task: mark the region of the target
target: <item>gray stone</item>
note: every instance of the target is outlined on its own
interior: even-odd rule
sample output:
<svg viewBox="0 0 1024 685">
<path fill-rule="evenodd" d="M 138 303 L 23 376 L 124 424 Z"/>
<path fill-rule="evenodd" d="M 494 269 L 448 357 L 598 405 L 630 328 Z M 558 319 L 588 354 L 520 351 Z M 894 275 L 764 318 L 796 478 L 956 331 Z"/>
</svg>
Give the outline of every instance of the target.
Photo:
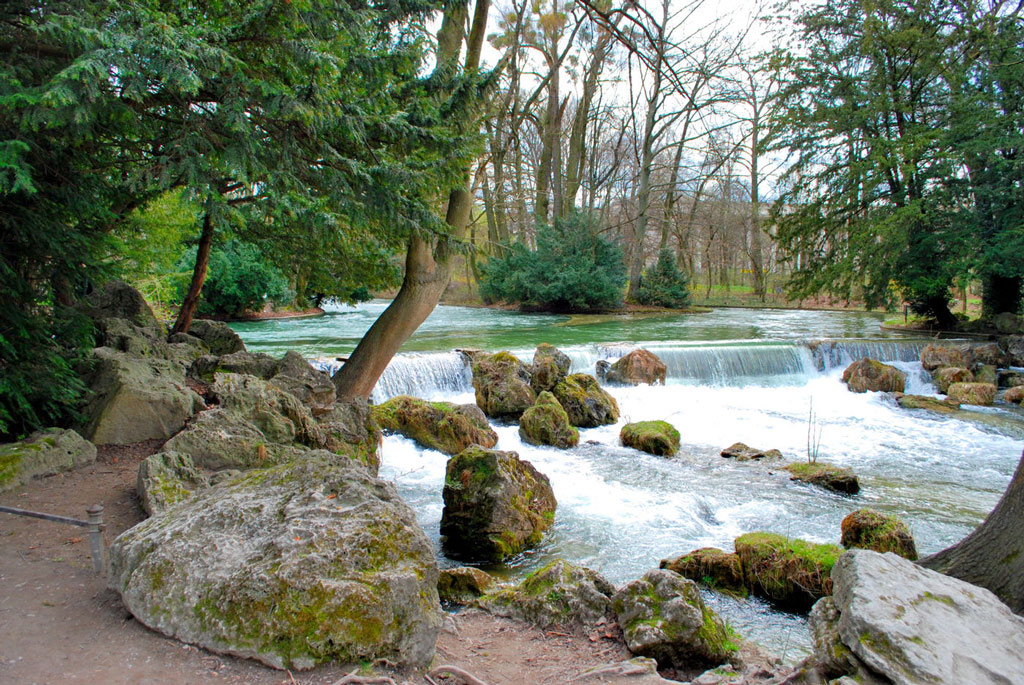
<svg viewBox="0 0 1024 685">
<path fill-rule="evenodd" d="M 141 294 L 134 288 L 119 279 L 107 283 L 88 297 L 80 306 L 85 313 L 94 319 L 98 320 L 114 318 L 125 319 L 137 326 L 151 329 L 162 334 L 164 329 Z"/>
<path fill-rule="evenodd" d="M 834 603 L 839 612 L 838 631 L 843 644 L 874 671 L 885 676 L 898 685 L 952 683 L 1024 683 L 1024 621 L 987 590 L 923 568 L 891 553 L 881 554 L 866 550 L 852 550 L 842 556 L 833 569 Z"/>
<path fill-rule="evenodd" d="M 266 469 L 253 470 L 199 492 L 191 499 L 146 520 L 120 535 L 110 547 L 109 583 L 139 622 L 165 635 L 216 652 L 256 659 L 275 668 L 305 669 L 329 661 L 345 663 L 386 659 L 399 668 L 423 668 L 430 662 L 441 620 L 437 590 L 438 572 L 430 542 L 417 524 L 414 512 L 401 501 L 393 485 L 376 479 L 355 463 L 324 451 L 312 451 L 300 459 Z"/>
<path fill-rule="evenodd" d="M 329 414 L 336 400 L 336 390 L 329 373 L 313 368 L 303 356 L 290 349 L 277 364 L 277 371 L 270 381 L 272 385 L 293 395 L 309 409 L 314 418 Z"/>
<path fill-rule="evenodd" d="M 338 454 L 343 454 L 365 466 L 374 476 L 379 472 L 380 456 L 378 449 L 382 437 L 381 430 L 373 420 L 370 403 L 364 398 L 355 398 L 348 401 L 336 401 L 329 414 L 319 417 L 317 422 L 324 439 L 325 448 Z"/>
<path fill-rule="evenodd" d="M 615 591 L 614 586 L 596 571 L 561 560 L 556 560 L 531 573 L 518 585 L 484 595 L 476 604 L 481 608 L 496 615 L 516 619 L 544 629 L 556 628 L 584 634 L 597 625 L 612 619 L 611 598 Z"/>
<path fill-rule="evenodd" d="M 258 428 L 242 416 L 218 406 L 197 415 L 188 426 L 165 443 L 163 450 L 188 454 L 197 466 L 211 470 L 256 468 L 270 465 L 294 456 L 301 451 L 294 448 L 270 442 Z"/>
<path fill-rule="evenodd" d="M 98 348 L 92 352 L 97 362 L 88 380 L 94 394 L 83 413 L 86 418 L 81 433 L 97 445 L 114 444 L 128 444 L 151 439 L 169 438 L 180 430 L 194 413 L 205 407 L 202 398 L 186 387 L 184 371 L 179 363 L 158 359 L 145 359 L 107 348 Z"/>
<path fill-rule="evenodd" d="M 535 392 L 549 391 L 559 382 L 566 377 L 571 366 L 571 359 L 565 354 L 550 344 L 543 343 L 536 348 L 531 369 L 531 386 Z"/>
<path fill-rule="evenodd" d="M 519 459 L 517 453 L 485 449 L 478 446 L 472 446 L 448 460 L 443 491 L 444 506 L 440 527 L 446 549 L 451 556 L 477 561 L 500 562 L 540 542 L 544 531 L 552 524 L 557 503 L 548 479 L 528 462 Z"/>
<path fill-rule="evenodd" d="M 727 661 L 736 650 L 721 619 L 703 603 L 697 584 L 671 571 L 658 569 L 649 571 L 640 579 L 626 584 L 612 597 L 612 605 L 631 653 L 655 658 L 661 668 L 685 667 L 690 668 L 699 664 L 719 664 Z"/>
<path fill-rule="evenodd" d="M 735 459 L 739 461 L 760 460 L 765 459 L 774 461 L 782 459 L 782 454 L 779 450 L 775 449 L 764 450 L 748 446 L 742 442 L 737 442 L 721 451 L 720 456 Z"/>
<path fill-rule="evenodd" d="M 1016 366 L 1024 366 L 1024 335 L 1011 335 L 1000 340 L 1000 344 L 1006 351 L 1009 365 Z"/>
<path fill-rule="evenodd" d="M 33 433 L 27 438 L 18 442 L 0 445 L 0 493 L 19 487 L 34 478 L 55 474 L 94 463 L 96 458 L 96 447 L 73 430 L 50 428 Z"/>
<path fill-rule="evenodd" d="M 1002 368 L 1009 365 L 1009 358 L 1003 349 L 996 342 L 989 342 L 976 345 L 972 348 L 974 359 L 977 364 L 995 366 L 993 367 Z"/>
<path fill-rule="evenodd" d="M 269 380 L 278 373 L 278 361 L 269 355 L 262 353 L 256 353 L 244 351 L 219 356 L 215 371 L 249 375 L 265 380 Z"/>
<path fill-rule="evenodd" d="M 225 411 L 243 417 L 258 428 L 269 442 L 288 444 L 296 443 L 315 448 L 325 445 L 324 436 L 308 409 L 295 396 L 255 376 L 233 373 L 218 373 L 212 386 L 212 391 Z"/>
<path fill-rule="evenodd" d="M 237 333 L 224 322 L 202 319 L 195 319 L 190 325 L 188 335 L 201 339 L 213 355 L 225 355 L 245 351 L 244 343 Z"/>
<path fill-rule="evenodd" d="M 144 510 L 150 515 L 162 512 L 170 507 L 187 500 L 196 492 L 209 486 L 209 480 L 205 474 L 196 467 L 189 455 L 167 451 L 151 455 L 142 461 L 139 466 L 137 481 L 137 490 Z"/>
<path fill-rule="evenodd" d="M 97 321 L 97 328 L 99 332 L 99 341 L 103 346 L 141 358 L 162 359 L 178 363 L 184 368 L 188 368 L 196 359 L 208 351 L 204 343 L 198 339 L 185 335 L 176 335 L 167 340 L 161 331 L 154 328 L 146 328 L 138 326 L 126 319 L 116 318 L 108 318 Z"/>
</svg>

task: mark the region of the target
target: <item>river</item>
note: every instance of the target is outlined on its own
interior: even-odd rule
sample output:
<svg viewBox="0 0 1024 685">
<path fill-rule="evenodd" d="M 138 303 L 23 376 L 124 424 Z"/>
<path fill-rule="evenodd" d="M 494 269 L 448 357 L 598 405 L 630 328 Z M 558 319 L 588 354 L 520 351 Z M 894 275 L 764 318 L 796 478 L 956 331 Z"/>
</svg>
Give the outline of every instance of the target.
<svg viewBox="0 0 1024 685">
<path fill-rule="evenodd" d="M 593 373 L 598 359 L 613 359 L 636 347 L 646 347 L 667 362 L 669 379 L 664 387 L 611 388 L 623 415 L 618 425 L 580 430 L 580 447 L 566 451 L 523 444 L 514 425 L 495 424 L 500 449 L 516 451 L 549 477 L 558 500 L 556 519 L 540 547 L 491 572 L 514 579 L 558 556 L 597 569 L 617 585 L 640 576 L 663 558 L 708 545 L 730 550 L 736 535 L 764 529 L 817 542 L 838 542 L 842 517 L 865 506 L 897 514 L 910 526 L 922 555 L 937 551 L 967 535 L 990 511 L 1009 482 L 1024 445 L 1024 414 L 1014 407 L 978 408 L 952 416 L 903 410 L 881 393 L 849 393 L 839 379 L 846 364 L 865 355 L 889 362 L 908 372 L 908 393 L 936 394 L 917 358 L 926 341 L 879 329 L 882 314 L 784 310 L 721 309 L 707 314 L 635 316 L 563 316 L 444 306 L 438 308 L 398 354 L 373 393 L 376 401 L 402 393 L 462 403 L 474 402 L 470 374 L 455 348 L 507 349 L 529 363 L 535 346 L 544 341 L 558 346 L 573 359 L 573 372 Z M 336 357 L 348 354 L 387 303 L 377 301 L 353 307 L 335 306 L 322 317 L 233 324 L 250 350 L 278 355 L 293 348 L 328 368 L 337 368 Z M 381 476 L 394 481 L 434 543 L 442 566 L 456 565 L 443 557 L 438 531 L 446 456 L 398 436 L 388 436 L 383 445 Z M 738 463 L 717 456 L 721 449 L 738 441 L 763 449 L 778 448 L 790 460 L 805 460 L 812 407 L 821 462 L 850 467 L 859 475 L 863 491 L 852 498 L 792 482 L 783 474 L 758 464 Z M 704 596 L 738 631 L 791 660 L 807 652 L 809 641 L 804 617 L 776 611 L 758 599 L 735 600 L 707 592 Z M 626 421 L 666 419 L 680 430 L 683 445 L 675 458 L 659 458 L 618 446 L 618 431 Z"/>
</svg>

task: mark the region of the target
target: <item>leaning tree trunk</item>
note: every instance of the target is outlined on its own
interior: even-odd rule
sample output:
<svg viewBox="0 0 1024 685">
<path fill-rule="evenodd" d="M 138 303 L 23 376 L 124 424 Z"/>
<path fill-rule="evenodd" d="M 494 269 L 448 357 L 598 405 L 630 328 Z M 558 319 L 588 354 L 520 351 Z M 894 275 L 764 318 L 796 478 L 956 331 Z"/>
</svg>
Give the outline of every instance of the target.
<svg viewBox="0 0 1024 685">
<path fill-rule="evenodd" d="M 978 528 L 959 543 L 919 561 L 922 566 L 988 589 L 994 593 L 1016 613 L 1024 613 L 1024 453 L 1007 489 L 993 510 Z"/>
<path fill-rule="evenodd" d="M 393 301 L 374 323 L 333 379 L 339 399 L 368 398 L 382 373 L 403 344 L 435 308 L 449 283 L 453 267 L 449 240 L 462 237 L 469 222 L 472 198 L 469 188 L 470 176 L 467 168 L 465 185 L 450 192 L 445 220 L 450 229 L 450 236 L 425 239 L 414 235 L 410 238 L 407 250 L 405 275 L 401 288 Z M 438 66 L 445 69 L 457 62 L 462 43 L 466 5 L 451 4 L 446 11 L 438 37 Z M 489 0 L 478 0 L 468 43 L 466 62 L 466 71 L 474 71 L 478 68 L 489 4 Z"/>
<path fill-rule="evenodd" d="M 187 332 L 197 309 L 202 288 L 206 279 L 214 231 L 210 208 L 208 202 L 204 216 L 202 229 L 197 247 L 196 259 L 190 284 L 177 318 L 171 330 L 170 335 Z"/>
</svg>

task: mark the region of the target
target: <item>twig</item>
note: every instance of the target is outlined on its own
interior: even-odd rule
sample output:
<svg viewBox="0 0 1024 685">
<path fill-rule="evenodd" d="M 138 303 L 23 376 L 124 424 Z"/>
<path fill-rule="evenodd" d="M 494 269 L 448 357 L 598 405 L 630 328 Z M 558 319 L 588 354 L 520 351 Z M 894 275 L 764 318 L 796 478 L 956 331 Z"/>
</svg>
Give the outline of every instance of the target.
<svg viewBox="0 0 1024 685">
<path fill-rule="evenodd" d="M 385 676 L 359 676 L 354 673 L 350 673 L 332 685 L 397 685 L 393 679 Z"/>
<path fill-rule="evenodd" d="M 461 679 L 464 685 L 486 685 L 488 684 L 464 670 L 458 667 L 450 665 L 442 665 L 430 670 L 427 675 L 439 677 L 446 673 Z"/>
</svg>

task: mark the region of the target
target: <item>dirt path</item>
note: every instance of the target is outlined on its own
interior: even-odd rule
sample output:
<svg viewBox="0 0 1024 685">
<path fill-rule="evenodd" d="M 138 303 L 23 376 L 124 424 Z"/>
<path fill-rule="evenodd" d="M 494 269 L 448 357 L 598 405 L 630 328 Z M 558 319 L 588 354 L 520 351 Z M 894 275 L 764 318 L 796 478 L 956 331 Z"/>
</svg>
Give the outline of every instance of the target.
<svg viewBox="0 0 1024 685">
<path fill-rule="evenodd" d="M 86 529 L 0 513 L 0 683 L 36 684 L 81 683 L 116 685 L 239 683 L 258 685 L 335 683 L 353 669 L 332 665 L 301 673 L 280 672 L 248 660 L 213 654 L 162 636 L 136 622 L 93 568 Z M 458 666 L 492 685 L 515 683 L 562 683 L 572 681 L 588 670 L 630 658 L 620 640 L 615 639 L 611 630 L 582 637 L 540 631 L 519 623 L 474 611 L 447 618 L 438 642 L 437 663 Z M 138 462 L 159 447 L 158 441 L 123 448 L 101 449 L 96 464 L 79 470 L 34 481 L 24 487 L 0 496 L 0 504 L 83 519 L 87 508 L 96 502 L 104 507 L 107 541 L 144 518 L 135 490 Z M 635 684 L 661 682 L 657 677 L 608 675 L 584 682 L 619 682 Z M 455 679 L 436 678 L 438 684 L 459 682 Z M 411 682 L 427 683 L 418 677 Z"/>
</svg>

